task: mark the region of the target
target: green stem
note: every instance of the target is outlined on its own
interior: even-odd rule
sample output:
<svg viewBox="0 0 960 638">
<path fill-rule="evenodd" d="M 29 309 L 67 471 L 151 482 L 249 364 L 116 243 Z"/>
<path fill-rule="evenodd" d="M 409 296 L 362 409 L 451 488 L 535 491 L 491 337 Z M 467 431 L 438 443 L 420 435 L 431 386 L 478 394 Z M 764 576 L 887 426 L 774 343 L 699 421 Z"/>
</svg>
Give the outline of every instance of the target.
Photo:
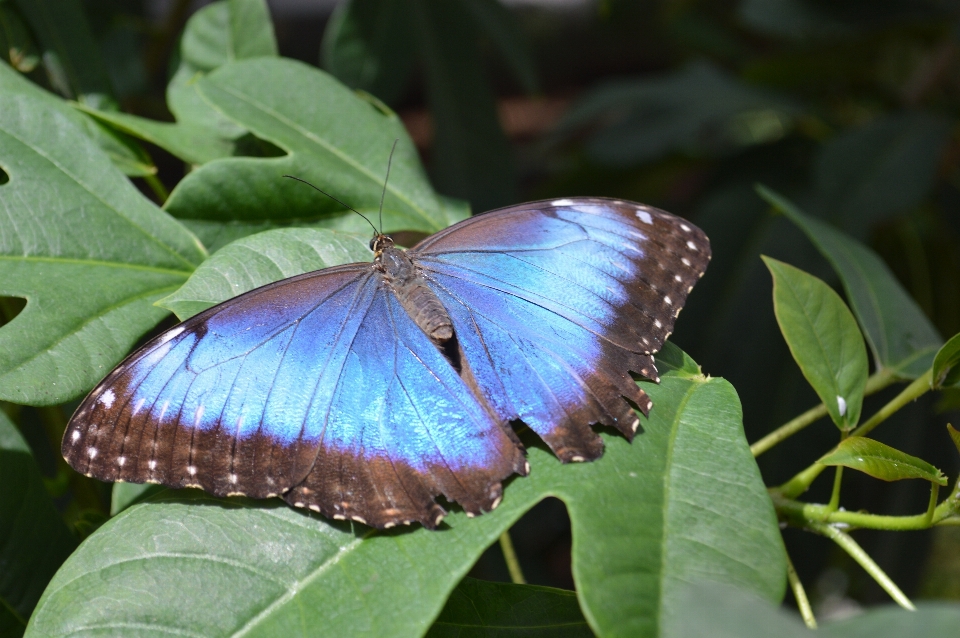
<svg viewBox="0 0 960 638">
<path fill-rule="evenodd" d="M 159 200 L 160 205 L 163 205 L 169 196 L 169 192 L 159 178 L 155 175 L 145 175 L 143 178 L 145 182 L 152 190 Z"/>
<path fill-rule="evenodd" d="M 817 625 L 815 617 L 804 588 L 788 555 L 787 556 L 787 572 L 789 584 L 795 599 L 797 603 L 798 609 L 806 625 L 810 629 L 816 629 Z"/>
<path fill-rule="evenodd" d="M 903 608 L 914 611 L 915 607 L 912 603 L 890 578 L 856 542 L 852 537 L 832 525 L 812 522 L 807 527 L 831 539 L 836 543 L 864 568 L 871 577 Z"/>
<path fill-rule="evenodd" d="M 905 405 L 921 396 L 929 390 L 932 376 L 932 369 L 929 369 L 905 388 L 895 397 L 885 405 L 865 423 L 851 432 L 849 436 L 864 436 Z M 807 490 L 812 483 L 826 467 L 818 460 L 779 487 L 779 491 L 785 496 L 793 499 Z M 836 448 L 826 453 L 831 454 Z"/>
<path fill-rule="evenodd" d="M 797 527 L 806 527 L 812 524 L 843 524 L 858 528 L 864 528 L 897 531 L 923 530 L 955 516 L 958 505 L 956 494 L 937 505 L 922 514 L 910 516 L 890 516 L 844 511 L 832 511 L 828 505 L 805 503 L 784 497 L 775 489 L 770 491 L 771 498 L 777 511 L 787 519 L 789 523 Z"/>
<path fill-rule="evenodd" d="M 513 546 L 508 529 L 500 535 L 499 540 L 506 564 L 511 577 L 511 581 L 515 584 L 527 584 L 523 574 Z"/>
<path fill-rule="evenodd" d="M 775 430 L 750 446 L 751 453 L 756 457 L 820 419 L 828 414 L 826 406 L 822 403 L 808 410 Z M 868 378 L 865 388 L 865 396 L 868 396 L 890 385 L 895 379 L 892 373 L 886 368 Z"/>
<path fill-rule="evenodd" d="M 843 468 L 842 466 L 836 466 L 835 471 L 835 477 L 833 489 L 830 500 L 827 507 L 832 513 L 839 509 L 839 502 Z"/>
<path fill-rule="evenodd" d="M 936 513 L 937 501 L 939 493 L 939 484 L 931 482 L 931 493 L 927 513 L 925 517 L 928 526 L 932 524 Z M 949 503 L 950 499 L 945 502 Z"/>
</svg>

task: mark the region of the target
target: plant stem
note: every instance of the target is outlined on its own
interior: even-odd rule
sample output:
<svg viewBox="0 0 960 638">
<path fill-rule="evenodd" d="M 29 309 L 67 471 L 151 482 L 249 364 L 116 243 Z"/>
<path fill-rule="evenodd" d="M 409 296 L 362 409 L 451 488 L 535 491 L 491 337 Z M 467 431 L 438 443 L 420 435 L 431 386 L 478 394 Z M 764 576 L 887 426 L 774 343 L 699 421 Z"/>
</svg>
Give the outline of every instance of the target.
<svg viewBox="0 0 960 638">
<path fill-rule="evenodd" d="M 832 525 L 812 522 L 807 527 L 831 539 L 836 543 L 864 568 L 871 577 L 903 608 L 914 611 L 915 607 L 912 603 L 890 578 L 856 542 L 852 537 Z"/>
<path fill-rule="evenodd" d="M 769 491 L 777 512 L 786 517 L 789 523 L 797 527 L 806 527 L 812 524 L 843 524 L 858 528 L 878 529 L 892 531 L 901 531 L 926 529 L 955 515 L 958 505 L 956 493 L 940 504 L 922 514 L 910 516 L 890 516 L 844 511 L 832 511 L 828 505 L 805 503 L 784 497 L 776 489 Z"/>
<path fill-rule="evenodd" d="M 893 399 L 884 406 L 867 421 L 852 432 L 850 436 L 864 436 L 897 411 L 908 403 L 920 397 L 931 389 L 932 369 L 928 369 L 925 373 L 912 382 Z"/>
<path fill-rule="evenodd" d="M 787 554 L 787 572 L 789 584 L 796 601 L 799 611 L 804 622 L 809 629 L 817 629 L 817 624 L 815 617 L 804 588 L 796 572 L 792 562 Z"/>
<path fill-rule="evenodd" d="M 156 175 L 145 175 L 143 178 L 145 182 L 152 190 L 159 200 L 161 206 L 169 196 L 169 193 L 165 186 Z"/>
<path fill-rule="evenodd" d="M 826 406 L 821 403 L 786 423 L 750 446 L 751 453 L 756 457 L 820 419 L 828 414 Z M 890 385 L 894 380 L 893 374 L 887 369 L 883 369 L 868 378 L 865 388 L 865 396 L 870 395 Z"/>
<path fill-rule="evenodd" d="M 511 538 L 507 529 L 499 536 L 499 541 L 506 564 L 511 577 L 511 581 L 515 584 L 527 584 L 523 574 L 513 546 Z"/>
<path fill-rule="evenodd" d="M 905 405 L 921 396 L 930 390 L 930 384 L 932 376 L 932 369 L 928 369 L 925 373 L 912 382 L 861 426 L 852 431 L 848 436 L 864 436 Z M 811 484 L 825 468 L 818 460 L 779 487 L 779 491 L 785 496 L 793 499 L 807 490 Z M 832 453 L 836 448 L 830 450 L 827 454 Z"/>
<path fill-rule="evenodd" d="M 827 507 L 831 512 L 837 511 L 839 507 L 840 490 L 842 477 L 843 466 L 836 466 L 835 471 L 835 477 L 833 489 L 830 500 Z"/>
</svg>

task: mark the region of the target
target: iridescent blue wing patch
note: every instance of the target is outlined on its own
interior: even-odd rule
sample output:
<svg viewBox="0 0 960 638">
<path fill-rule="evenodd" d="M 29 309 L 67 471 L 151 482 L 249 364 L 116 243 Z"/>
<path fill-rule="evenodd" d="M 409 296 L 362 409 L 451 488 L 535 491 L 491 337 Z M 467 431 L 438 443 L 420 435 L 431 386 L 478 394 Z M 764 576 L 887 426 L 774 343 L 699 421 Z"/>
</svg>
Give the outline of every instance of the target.
<svg viewBox="0 0 960 638">
<path fill-rule="evenodd" d="M 501 498 L 501 478 L 527 470 L 521 447 L 511 432 L 475 397 L 440 352 L 401 307 L 371 264 L 357 264 L 310 273 L 265 286 L 205 311 L 165 333 L 128 358 L 89 394 L 71 420 L 62 443 L 64 456 L 76 470 L 106 481 L 154 482 L 174 487 L 197 486 L 217 495 L 243 494 L 258 498 L 280 495 L 295 506 L 311 508 L 333 518 L 351 518 L 379 527 L 415 521 L 434 528 L 444 513 L 433 497 L 441 493 L 475 515 L 494 508 Z"/>
<path fill-rule="evenodd" d="M 590 429 L 593 422 L 614 426 L 631 440 L 639 424 L 633 405 L 647 415 L 652 403 L 627 372 L 658 381 L 653 358 L 669 334 L 690 290 L 703 273 L 711 256 L 709 242 L 700 230 L 685 220 L 650 207 L 611 199 L 580 198 L 529 203 L 486 213 L 431 236 L 409 251 L 449 312 L 466 362 L 479 389 L 502 420 L 521 419 L 543 439 L 563 462 L 593 460 L 602 454 L 602 440 Z"/>
</svg>

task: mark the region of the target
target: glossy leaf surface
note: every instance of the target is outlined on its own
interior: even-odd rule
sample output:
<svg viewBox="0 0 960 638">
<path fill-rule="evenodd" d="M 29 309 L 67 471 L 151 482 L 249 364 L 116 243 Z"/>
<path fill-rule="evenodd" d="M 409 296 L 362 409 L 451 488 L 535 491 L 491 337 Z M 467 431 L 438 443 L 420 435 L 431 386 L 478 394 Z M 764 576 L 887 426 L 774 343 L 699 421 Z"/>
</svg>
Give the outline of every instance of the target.
<svg viewBox="0 0 960 638">
<path fill-rule="evenodd" d="M 942 340 L 933 325 L 916 303 L 906 292 L 885 263 L 871 250 L 859 242 L 821 221 L 804 214 L 786 198 L 764 187 L 758 187 L 759 194 L 801 229 L 830 263 L 840 278 L 851 307 L 859 322 L 872 351 L 877 369 L 891 369 L 897 376 L 914 379 L 929 368 Z"/>
<path fill-rule="evenodd" d="M 0 229 L 0 294 L 27 299 L 26 307 L 12 322 L 0 327 L 0 399 L 35 405 L 56 404 L 86 391 L 123 357 L 136 340 L 166 314 L 151 303 L 179 287 L 206 253 L 190 233 L 143 197 L 90 140 L 66 118 L 33 97 L 0 95 L 0 161 L 11 180 L 0 187 L 0 206 L 7 221 Z"/>
<path fill-rule="evenodd" d="M 855 436 L 842 441 L 835 450 L 822 457 L 818 462 L 830 466 L 842 466 L 857 470 L 879 479 L 887 481 L 893 481 L 913 478 L 927 480 L 942 485 L 947 485 L 947 479 L 937 468 L 923 460 L 898 450 L 875 440 L 864 437 Z"/>
<path fill-rule="evenodd" d="M 762 257 L 774 280 L 774 308 L 778 323 L 793 356 L 807 380 L 821 398 L 835 424 L 842 429 L 852 428 L 858 423 L 868 371 L 866 351 L 861 334 L 855 320 L 840 297 L 821 280 L 787 264 L 768 257 Z"/>
<path fill-rule="evenodd" d="M 412 527 L 381 532 L 309 516 L 271 501 L 219 500 L 202 494 L 170 491 L 124 511 L 91 536 L 60 571 L 31 621 L 32 636 L 120 626 L 137 627 L 141 634 L 180 632 L 205 635 L 309 635 L 318 625 L 333 634 L 392 636 L 425 633 L 451 592 L 483 550 L 528 509 L 550 494 L 566 501 L 574 527 L 573 567 L 583 612 L 594 630 L 608 634 L 656 636 L 663 614 L 678 607 L 677 593 L 685 581 L 707 579 L 738 584 L 773 602 L 779 600 L 784 588 L 785 558 L 773 510 L 743 437 L 737 395 L 724 380 L 700 377 L 694 364 L 673 348 L 665 348 L 661 361 L 662 385 L 645 384 L 656 406 L 632 445 L 620 437 L 604 435 L 607 451 L 599 462 L 563 465 L 539 446 L 530 449 L 531 477 L 513 479 L 498 510 L 474 519 L 453 512 L 439 532 Z M 143 596 L 145 586 L 157 595 Z M 94 597 L 104 604 L 87 605 Z"/>
</svg>

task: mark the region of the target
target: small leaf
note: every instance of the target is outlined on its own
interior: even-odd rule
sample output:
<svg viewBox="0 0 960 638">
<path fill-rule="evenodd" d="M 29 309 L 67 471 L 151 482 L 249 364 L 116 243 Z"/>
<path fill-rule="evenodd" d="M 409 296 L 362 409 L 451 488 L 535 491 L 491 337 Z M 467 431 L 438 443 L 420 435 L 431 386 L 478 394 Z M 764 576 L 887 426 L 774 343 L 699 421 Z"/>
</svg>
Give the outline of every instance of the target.
<svg viewBox="0 0 960 638">
<path fill-rule="evenodd" d="M 956 430 L 951 424 L 947 424 L 948 432 L 955 445 L 957 448 L 958 452 L 960 452 L 960 431 Z"/>
<path fill-rule="evenodd" d="M 547 587 L 490 582 L 467 577 L 457 585 L 437 619 L 427 634 L 428 638 L 460 637 L 467 635 L 478 638 L 519 635 L 525 638 L 594 636 L 581 612 L 575 592 Z"/>
<path fill-rule="evenodd" d="M 192 491 L 169 490 L 123 511 L 90 536 L 54 577 L 32 618 L 28 636 L 50 636 L 118 626 L 156 629 L 157 634 L 286 636 L 304 634 L 304 626 L 332 635 L 408 636 L 424 634 L 456 586 L 483 551 L 531 507 L 547 496 L 557 496 L 568 505 L 573 531 L 573 570 L 581 608 L 592 629 L 602 635 L 657 636 L 665 613 L 682 608 L 678 596 L 686 582 L 707 580 L 735 583 L 772 603 L 781 599 L 785 584 L 785 555 L 773 508 L 743 435 L 741 408 L 734 388 L 721 379 L 664 373 L 661 384 L 643 384 L 656 406 L 634 442 L 603 433 L 607 451 L 598 462 L 564 465 L 540 447 L 528 447 L 531 475 L 511 481 L 497 510 L 474 519 L 454 510 L 440 532 L 410 527 L 382 532 L 347 522 L 333 522 L 281 505 L 277 500 L 221 499 Z"/>
<path fill-rule="evenodd" d="M 271 230 L 241 239 L 226 246 L 200 265 L 183 286 L 170 296 L 158 301 L 157 305 L 173 311 L 182 320 L 225 300 L 266 284 L 306 272 L 348 263 L 372 261 L 372 253 L 368 246 L 368 240 L 326 229 L 298 229 Z"/>
<path fill-rule="evenodd" d="M 51 577 L 76 547 L 78 542 L 68 529 L 45 489 L 42 477 L 30 449 L 6 414 L 0 409 L 0 529 L 0 566 L 0 610 L 6 609 L 17 621 L 21 631 Z M 7 635 L 2 632 L 4 619 L 0 616 L 0 635 Z"/>
<path fill-rule="evenodd" d="M 0 208 L 7 219 L 0 226 L 0 294 L 27 299 L 24 310 L 0 330 L 0 399 L 31 405 L 52 405 L 80 395 L 104 376 L 127 352 L 137 339 L 167 314 L 151 302 L 177 289 L 206 255 L 194 236 L 142 196 L 111 164 L 105 155 L 63 115 L 46 107 L 46 102 L 29 96 L 0 94 L 0 161 L 10 180 L 0 187 Z"/>
<path fill-rule="evenodd" d="M 956 385 L 960 380 L 960 334 L 957 334 L 945 343 L 937 353 L 934 359 L 932 374 L 932 386 L 936 389 Z"/>
<path fill-rule="evenodd" d="M 825 223 L 802 213 L 792 202 L 764 186 L 758 186 L 757 191 L 761 197 L 781 212 L 803 231 L 832 266 L 839 276 L 852 309 L 858 319 L 871 350 L 878 370 L 887 369 L 904 378 L 916 378 L 929 369 L 935 353 L 942 343 L 941 337 L 915 301 L 910 297 L 884 262 L 869 248 Z"/>
<path fill-rule="evenodd" d="M 821 280 L 787 264 L 765 256 L 763 258 L 774 279 L 774 308 L 778 323 L 790 350 L 805 377 L 823 402 L 836 425 L 842 429 L 850 429 L 858 423 L 868 371 L 868 363 L 863 338 L 852 315 L 840 297 Z"/>
<path fill-rule="evenodd" d="M 942 485 L 947 485 L 947 479 L 939 470 L 929 463 L 872 439 L 855 436 L 846 439 L 839 444 L 835 450 L 822 457 L 818 462 L 828 466 L 843 466 L 863 472 L 875 478 L 887 481 L 892 481 L 915 478 L 927 480 Z"/>
</svg>

